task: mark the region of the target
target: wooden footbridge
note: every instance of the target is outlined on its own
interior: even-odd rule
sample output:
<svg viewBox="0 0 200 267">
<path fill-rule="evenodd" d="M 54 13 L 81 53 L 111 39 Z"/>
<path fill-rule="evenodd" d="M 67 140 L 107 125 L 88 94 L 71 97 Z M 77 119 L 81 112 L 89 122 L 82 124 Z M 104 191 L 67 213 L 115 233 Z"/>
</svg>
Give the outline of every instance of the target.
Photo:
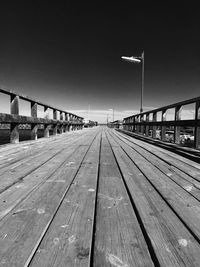
<svg viewBox="0 0 200 267">
<path fill-rule="evenodd" d="M 182 155 L 176 153 L 176 143 L 171 151 L 165 149 L 164 140 L 166 129 L 171 123 L 174 128 L 174 142 L 179 142 L 180 128 L 185 122 L 177 119 L 180 112 L 180 105 L 176 109 L 176 122 L 165 120 L 166 109 L 162 110 L 162 121 L 156 121 L 156 114 L 159 110 L 153 112 L 153 122 L 149 118 L 149 113 L 130 117 L 124 119 L 124 133 L 107 127 L 98 127 L 83 129 L 83 118 L 69 112 L 57 109 L 25 96 L 19 95 L 12 91 L 0 89 L 0 92 L 10 96 L 10 114 L 0 113 L 0 122 L 10 127 L 10 144 L 0 146 L 0 267 L 48 267 L 53 266 L 60 267 L 64 266 L 97 267 L 144 267 L 159 266 L 166 267 L 183 266 L 187 267 L 200 266 L 200 178 L 199 151 L 195 149 L 194 161 L 183 156 L 190 153 L 187 149 Z M 189 125 L 195 127 L 194 147 L 199 148 L 199 115 L 200 99 L 197 99 L 195 121 L 188 121 Z M 152 143 L 146 142 L 152 126 L 153 137 L 156 137 L 156 126 L 161 127 L 161 135 L 160 146 L 156 146 Z M 21 99 L 30 102 L 31 116 L 20 115 L 19 108 Z M 20 125 L 29 125 L 30 141 L 20 142 Z M 50 108 L 53 112 L 53 118 L 38 118 L 37 109 L 39 105 L 43 106 L 45 112 Z M 44 138 L 37 139 L 37 134 L 40 127 L 44 132 Z M 49 135 L 49 130 L 53 130 L 53 135 Z M 144 140 L 138 139 L 139 134 Z"/>
<path fill-rule="evenodd" d="M 168 267 L 181 266 L 200 266 L 200 165 L 190 160 L 161 148 L 136 139 L 106 127 L 96 127 L 94 128 L 68 132 L 48 138 L 42 138 L 36 141 L 28 141 L 13 145 L 9 144 L 1 147 L 0 164 L 0 266 L 4 267 L 41 266 L 101 266 L 134 267 L 143 266 L 164 266 Z"/>
</svg>

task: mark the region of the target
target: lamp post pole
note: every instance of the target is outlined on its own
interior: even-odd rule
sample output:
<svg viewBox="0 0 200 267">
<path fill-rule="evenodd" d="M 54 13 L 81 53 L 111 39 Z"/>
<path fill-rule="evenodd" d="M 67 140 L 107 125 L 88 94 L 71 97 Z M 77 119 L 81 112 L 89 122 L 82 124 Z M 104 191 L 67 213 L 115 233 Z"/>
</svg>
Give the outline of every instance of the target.
<svg viewBox="0 0 200 267">
<path fill-rule="evenodd" d="M 142 71 L 141 76 L 141 100 L 140 113 L 144 112 L 143 111 L 143 100 L 144 86 L 144 52 L 143 50 L 141 57 L 141 66 L 142 70 L 141 73 Z"/>
<path fill-rule="evenodd" d="M 140 113 L 144 112 L 143 111 L 143 102 L 144 86 L 144 51 L 143 51 L 140 57 L 132 57 L 134 56 L 130 57 L 122 56 L 121 58 L 126 61 L 133 63 L 141 63 L 141 93 L 140 108 Z"/>
</svg>

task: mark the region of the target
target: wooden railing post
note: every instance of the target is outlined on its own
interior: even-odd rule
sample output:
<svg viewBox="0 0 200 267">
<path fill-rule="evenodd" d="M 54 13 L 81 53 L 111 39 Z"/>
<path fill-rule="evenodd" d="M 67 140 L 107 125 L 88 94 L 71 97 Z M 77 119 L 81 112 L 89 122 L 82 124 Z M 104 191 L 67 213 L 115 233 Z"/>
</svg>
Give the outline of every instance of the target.
<svg viewBox="0 0 200 267">
<path fill-rule="evenodd" d="M 152 138 L 156 139 L 154 138 L 156 138 L 156 134 L 157 126 L 153 124 L 152 131 Z M 154 123 L 155 122 L 157 121 L 157 112 L 154 112 L 153 115 L 153 119 L 152 117 Z"/>
<path fill-rule="evenodd" d="M 37 116 L 37 103 L 33 102 L 31 102 L 31 116 L 36 118 Z"/>
<path fill-rule="evenodd" d="M 73 122 L 74 120 L 74 116 L 72 114 L 71 119 L 72 126 L 71 124 L 71 130 L 74 131 L 74 126 Z"/>
<path fill-rule="evenodd" d="M 64 125 L 62 123 L 59 128 L 60 132 L 60 134 L 63 134 L 64 130 Z"/>
<path fill-rule="evenodd" d="M 49 136 L 49 131 L 50 125 L 46 124 L 44 126 L 44 137 L 48 138 Z"/>
<path fill-rule="evenodd" d="M 64 130 L 64 126 L 62 122 L 59 126 L 59 130 L 60 134 L 63 134 Z M 64 111 L 60 111 L 60 120 L 62 121 L 66 120 L 65 119 L 63 112 Z"/>
<path fill-rule="evenodd" d="M 199 149 L 200 147 L 200 125 L 199 127 L 198 122 L 200 118 L 199 112 L 200 110 L 200 100 L 198 101 L 196 101 L 195 106 L 195 121 L 194 136 L 194 145 L 196 149 Z"/>
<path fill-rule="evenodd" d="M 130 129 L 132 133 L 133 131 L 134 123 L 133 119 L 133 115 L 130 119 L 131 123 L 131 129 Z M 117 129 L 117 124 L 116 127 Z"/>
<path fill-rule="evenodd" d="M 56 124 L 54 125 L 53 126 L 53 135 L 57 135 L 57 133 L 58 125 Z M 53 109 L 53 119 L 56 120 L 57 120 L 57 110 L 55 109 Z"/>
<path fill-rule="evenodd" d="M 11 95 L 10 102 L 10 113 L 12 114 L 19 115 L 19 96 L 15 95 Z"/>
<path fill-rule="evenodd" d="M 17 123 L 11 123 L 10 126 L 10 143 L 16 144 L 14 143 L 19 143 L 19 124 Z M 10 100 L 10 113 L 13 115 L 19 115 L 19 96 L 15 95 L 12 95 L 11 93 Z"/>
<path fill-rule="evenodd" d="M 133 116 L 132 119 L 132 132 L 135 132 L 135 116 Z"/>
<path fill-rule="evenodd" d="M 78 117 L 76 117 L 76 130 L 78 130 L 78 125 L 79 127 L 78 122 Z"/>
<path fill-rule="evenodd" d="M 174 143 L 179 144 L 180 144 L 180 128 L 182 127 L 175 125 L 174 128 Z M 176 106 L 175 109 L 175 122 L 180 120 L 181 118 L 181 107 L 183 106 Z"/>
<path fill-rule="evenodd" d="M 147 113 L 146 116 L 146 121 L 145 134 L 148 138 L 149 134 L 149 113 Z"/>
<path fill-rule="evenodd" d="M 14 144 L 19 143 L 19 128 L 18 123 L 11 123 L 10 126 L 10 143 Z"/>
<path fill-rule="evenodd" d="M 138 121 L 139 123 L 139 117 L 137 116 L 135 116 L 136 126 L 136 133 L 139 133 L 139 126 Z"/>
<path fill-rule="evenodd" d="M 166 140 L 166 126 L 162 124 L 161 129 L 161 140 L 164 141 Z M 161 120 L 163 124 L 166 120 L 166 110 L 162 110 L 162 115 L 160 116 L 162 116 Z"/>
<path fill-rule="evenodd" d="M 61 110 L 60 113 L 60 120 L 64 120 L 63 112 Z"/>
<path fill-rule="evenodd" d="M 64 121 L 67 122 L 68 120 L 67 113 L 64 112 Z M 67 124 L 65 122 L 64 127 L 64 132 L 67 132 Z"/>
<path fill-rule="evenodd" d="M 127 131 L 131 130 L 129 128 L 129 123 L 130 119 L 128 117 L 127 122 Z"/>
<path fill-rule="evenodd" d="M 38 125 L 36 124 L 31 124 L 31 140 L 37 140 L 38 136 L 37 133 L 38 129 Z M 37 103 L 33 102 L 31 102 L 31 116 L 35 118 L 37 118 Z"/>
<path fill-rule="evenodd" d="M 143 125 L 144 121 L 144 115 L 143 113 L 140 117 L 141 126 L 140 129 L 141 134 L 144 135 L 144 123 Z"/>
<path fill-rule="evenodd" d="M 37 140 L 38 136 L 37 133 L 38 129 L 38 125 L 36 124 L 31 124 L 31 140 Z"/>
<path fill-rule="evenodd" d="M 65 132 L 68 132 L 69 130 L 69 124 L 66 124 L 65 127 Z"/>
<path fill-rule="evenodd" d="M 44 106 L 44 118 L 49 119 L 48 109 L 50 109 L 46 106 Z"/>
<path fill-rule="evenodd" d="M 74 125 L 73 126 L 74 132 L 76 129 L 76 116 L 73 116 Z"/>
<path fill-rule="evenodd" d="M 53 119 L 56 120 L 57 120 L 57 110 L 55 109 L 53 109 Z"/>
<path fill-rule="evenodd" d="M 68 131 L 72 130 L 71 129 L 71 114 L 68 114 L 68 122 L 69 120 Z"/>
<path fill-rule="evenodd" d="M 129 131 L 129 117 L 126 121 L 127 124 L 126 125 L 127 131 Z"/>
<path fill-rule="evenodd" d="M 76 129 L 75 122 L 75 116 L 73 116 L 73 131 L 77 130 Z"/>
<path fill-rule="evenodd" d="M 56 124 L 54 125 L 53 126 L 53 135 L 56 136 L 57 135 L 58 125 Z"/>
<path fill-rule="evenodd" d="M 129 131 L 132 131 L 132 118 L 129 118 Z M 114 128 L 114 123 L 113 126 Z"/>
</svg>

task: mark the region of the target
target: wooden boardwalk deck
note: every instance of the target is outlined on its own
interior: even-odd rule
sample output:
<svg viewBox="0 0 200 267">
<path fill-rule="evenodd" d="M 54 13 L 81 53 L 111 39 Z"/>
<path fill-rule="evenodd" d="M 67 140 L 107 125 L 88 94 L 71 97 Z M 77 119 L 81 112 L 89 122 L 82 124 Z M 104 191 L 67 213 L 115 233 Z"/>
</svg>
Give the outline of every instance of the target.
<svg viewBox="0 0 200 267">
<path fill-rule="evenodd" d="M 19 144 L 2 146 L 0 150 L 0 267 L 45 266 L 55 266 L 59 267 L 70 266 L 120 267 L 161 266 L 171 267 L 178 266 L 200 266 L 200 165 L 176 154 L 104 127 L 99 127 L 68 133 L 47 139 L 43 138 L 37 141 L 24 142 Z"/>
</svg>

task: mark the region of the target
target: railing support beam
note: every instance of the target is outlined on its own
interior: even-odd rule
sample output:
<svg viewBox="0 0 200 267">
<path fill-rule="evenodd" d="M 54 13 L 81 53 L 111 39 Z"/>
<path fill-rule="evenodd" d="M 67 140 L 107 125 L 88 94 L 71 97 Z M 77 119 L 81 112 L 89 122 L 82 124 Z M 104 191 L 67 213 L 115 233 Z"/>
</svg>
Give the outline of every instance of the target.
<svg viewBox="0 0 200 267">
<path fill-rule="evenodd" d="M 44 137 L 47 138 L 49 137 L 49 133 L 50 125 L 46 124 L 48 125 L 44 125 Z"/>
<path fill-rule="evenodd" d="M 11 123 L 10 126 L 10 143 L 17 144 L 15 143 L 19 143 L 19 126 L 18 128 L 19 124 L 17 123 Z M 10 100 L 10 113 L 14 115 L 19 115 L 19 96 L 16 95 L 12 95 L 11 93 Z"/>
<path fill-rule="evenodd" d="M 38 125 L 36 124 L 31 124 L 31 140 L 37 140 L 38 138 L 37 131 L 38 133 Z"/>
<path fill-rule="evenodd" d="M 180 131 L 181 127 L 179 126 L 175 126 L 174 129 L 174 143 L 179 144 L 180 144 Z M 175 109 L 175 121 L 179 121 L 181 118 L 181 107 L 183 106 L 176 106 Z"/>
<path fill-rule="evenodd" d="M 19 131 L 18 124 L 16 123 L 11 123 L 10 128 L 10 143 L 15 144 L 19 143 Z"/>
<path fill-rule="evenodd" d="M 200 110 L 200 101 L 197 101 L 195 105 L 195 122 L 194 137 L 194 145 L 196 149 L 200 149 L 200 127 L 198 125 L 198 121 L 200 118 L 199 112 Z"/>
</svg>

